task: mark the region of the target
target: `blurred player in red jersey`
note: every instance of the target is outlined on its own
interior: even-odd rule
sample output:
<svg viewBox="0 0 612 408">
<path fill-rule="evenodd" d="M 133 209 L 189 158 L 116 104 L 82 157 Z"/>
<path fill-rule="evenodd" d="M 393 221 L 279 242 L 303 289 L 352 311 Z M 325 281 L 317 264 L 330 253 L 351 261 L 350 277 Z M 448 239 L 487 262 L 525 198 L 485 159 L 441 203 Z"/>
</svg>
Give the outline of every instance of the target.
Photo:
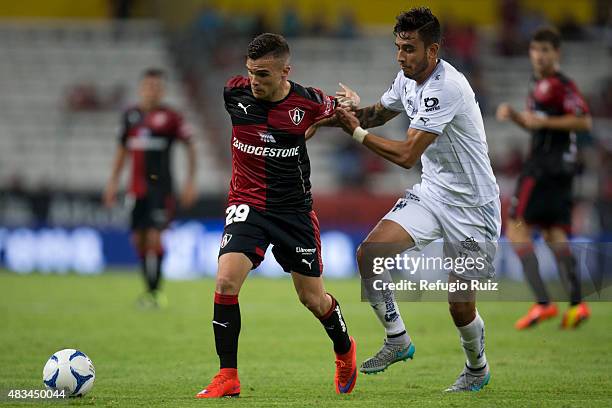
<svg viewBox="0 0 612 408">
<path fill-rule="evenodd" d="M 280 35 L 267 33 L 258 36 L 248 45 L 246 65 L 248 76 L 233 77 L 227 83 L 224 90 L 225 105 L 233 125 L 231 144 L 233 165 L 224 233 L 219 255 L 214 304 L 213 328 L 220 369 L 209 385 L 197 394 L 197 398 L 216 398 L 240 395 L 240 383 L 237 370 L 237 351 L 241 322 L 238 294 L 250 270 L 257 267 L 262 261 L 269 245 L 273 245 L 272 253 L 285 272 L 290 273 L 300 301 L 318 318 L 332 342 L 336 358 L 335 388 L 337 393 L 350 393 L 355 385 L 357 375 L 355 342 L 350 336 L 339 305 L 335 298 L 325 291 L 322 276 L 321 246 L 318 220 L 312 208 L 309 159 L 306 149 L 305 132 L 314 122 L 333 116 L 337 100 L 314 88 L 307 88 L 288 80 L 290 51 L 286 40 Z M 295 333 L 285 333 L 286 339 Z"/>
<path fill-rule="evenodd" d="M 140 258 L 148 290 L 139 300 L 143 306 L 163 306 L 166 301 L 159 291 L 162 273 L 161 268 L 164 253 L 161 241 L 161 233 L 171 221 L 176 208 L 171 170 L 171 149 L 174 142 L 178 140 L 187 147 L 188 167 L 188 174 L 181 197 L 181 206 L 190 207 L 197 197 L 194 183 L 196 168 L 196 154 L 190 126 L 185 123 L 180 113 L 163 104 L 165 75 L 162 70 L 151 68 L 145 70 L 140 81 L 139 91 L 140 99 L 138 105 L 128 109 L 122 114 L 118 148 L 115 157 L 111 176 L 104 193 L 104 203 L 108 208 L 115 204 L 120 174 L 129 155 L 131 162 L 131 178 L 129 188 L 129 193 L 135 201 L 131 219 L 132 240 Z"/>
<path fill-rule="evenodd" d="M 572 193 L 572 184 L 576 163 L 576 137 L 574 132 L 591 130 L 591 121 L 588 106 L 573 81 L 559 71 L 561 38 L 558 32 L 551 28 L 541 28 L 532 36 L 529 53 L 534 73 L 531 82 L 526 111 L 518 112 L 506 103 L 501 104 L 496 112 L 499 121 L 510 120 L 519 126 L 531 132 L 532 138 L 530 153 L 522 172 L 512 204 L 507 234 L 521 260 L 525 276 L 535 295 L 537 303 L 532 306 L 526 315 L 517 321 L 515 327 L 520 330 L 531 327 L 544 320 L 554 317 L 559 313 L 557 307 L 551 300 L 540 275 L 538 261 L 533 250 L 532 229 L 537 227 L 554 253 L 561 278 L 569 293 L 571 305 L 562 318 L 562 328 L 575 328 L 590 316 L 589 307 L 582 301 L 579 275 L 568 242 L 568 233 L 571 227 Z"/>
</svg>

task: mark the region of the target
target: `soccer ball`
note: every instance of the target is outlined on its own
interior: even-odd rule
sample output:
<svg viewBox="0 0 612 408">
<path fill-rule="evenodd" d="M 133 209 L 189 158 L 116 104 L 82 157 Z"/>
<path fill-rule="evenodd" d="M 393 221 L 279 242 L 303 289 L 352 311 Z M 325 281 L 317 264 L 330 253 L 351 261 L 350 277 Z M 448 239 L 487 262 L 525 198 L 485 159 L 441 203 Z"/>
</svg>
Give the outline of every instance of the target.
<svg viewBox="0 0 612 408">
<path fill-rule="evenodd" d="M 92 389 L 95 378 L 95 370 L 92 361 L 81 351 L 74 349 L 63 349 L 53 354 L 46 363 L 43 369 L 43 381 L 46 387 L 53 390 L 64 391 L 66 396 L 83 396 Z"/>
</svg>

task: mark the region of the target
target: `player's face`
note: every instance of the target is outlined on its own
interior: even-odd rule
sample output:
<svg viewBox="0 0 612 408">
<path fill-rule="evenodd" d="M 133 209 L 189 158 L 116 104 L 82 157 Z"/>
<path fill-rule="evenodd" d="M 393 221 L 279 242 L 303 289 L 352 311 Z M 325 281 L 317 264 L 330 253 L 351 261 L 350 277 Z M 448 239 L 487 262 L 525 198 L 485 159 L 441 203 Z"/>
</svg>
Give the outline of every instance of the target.
<svg viewBox="0 0 612 408">
<path fill-rule="evenodd" d="M 395 44 L 397 48 L 397 60 L 403 72 L 406 77 L 415 80 L 419 80 L 429 67 L 431 58 L 432 46 L 426 48 L 424 43 L 419 36 L 417 32 L 404 32 L 396 35 Z"/>
<path fill-rule="evenodd" d="M 146 106 L 154 106 L 158 105 L 161 101 L 164 95 L 164 83 L 163 79 L 158 77 L 152 76 L 147 76 L 142 79 L 140 85 L 139 91 L 142 103 Z"/>
<path fill-rule="evenodd" d="M 255 60 L 247 58 L 246 66 L 251 84 L 251 88 L 254 96 L 258 99 L 267 100 L 273 100 L 279 93 L 282 89 L 283 84 L 287 80 L 290 68 L 287 62 L 286 58 L 275 58 L 271 56 L 265 56 Z"/>
<path fill-rule="evenodd" d="M 554 72 L 556 70 L 559 60 L 560 55 L 559 50 L 554 48 L 552 44 L 548 42 L 532 41 L 530 44 L 529 53 L 530 59 L 535 73 L 539 76 Z"/>
</svg>

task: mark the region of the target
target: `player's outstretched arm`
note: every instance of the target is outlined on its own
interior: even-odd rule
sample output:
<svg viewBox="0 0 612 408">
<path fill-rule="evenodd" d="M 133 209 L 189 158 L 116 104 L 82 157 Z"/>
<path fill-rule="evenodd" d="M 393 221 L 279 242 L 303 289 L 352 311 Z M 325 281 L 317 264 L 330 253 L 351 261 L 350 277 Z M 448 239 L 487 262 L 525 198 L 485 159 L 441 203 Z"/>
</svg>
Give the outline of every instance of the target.
<svg viewBox="0 0 612 408">
<path fill-rule="evenodd" d="M 357 92 L 342 83 L 339 83 L 340 90 L 336 91 L 335 95 L 340 107 L 350 110 L 356 110 L 360 103 L 360 97 Z M 308 140 L 315 135 L 316 131 L 321 127 L 338 127 L 340 125 L 334 116 L 321 120 L 311 125 L 305 133 L 305 140 Z"/>
<path fill-rule="evenodd" d="M 127 149 L 124 146 L 120 145 L 117 149 L 114 159 L 112 169 L 111 176 L 107 185 L 104 192 L 103 199 L 104 205 L 109 208 L 115 204 L 118 185 L 122 169 L 123 169 L 128 153 Z"/>
<path fill-rule="evenodd" d="M 522 121 L 528 129 L 539 129 L 543 128 L 569 132 L 576 131 L 590 131 L 592 127 L 592 120 L 590 115 L 579 116 L 574 114 L 567 114 L 560 116 L 550 116 L 546 117 L 538 115 L 529 111 L 521 113 Z"/>
<path fill-rule="evenodd" d="M 336 116 L 343 129 L 355 139 L 360 142 L 369 149 L 380 156 L 400 166 L 409 169 L 415 165 L 426 148 L 434 141 L 437 136 L 436 134 L 413 128 L 408 128 L 406 140 L 401 141 L 389 140 L 366 131 L 360 127 L 359 119 L 352 113 L 340 108 L 336 112 Z"/>
<path fill-rule="evenodd" d="M 181 196 L 181 205 L 185 208 L 191 207 L 195 203 L 197 196 L 197 191 L 195 185 L 195 178 L 197 167 L 197 155 L 195 145 L 191 140 L 185 143 L 187 151 L 187 176 L 183 190 Z"/>
</svg>

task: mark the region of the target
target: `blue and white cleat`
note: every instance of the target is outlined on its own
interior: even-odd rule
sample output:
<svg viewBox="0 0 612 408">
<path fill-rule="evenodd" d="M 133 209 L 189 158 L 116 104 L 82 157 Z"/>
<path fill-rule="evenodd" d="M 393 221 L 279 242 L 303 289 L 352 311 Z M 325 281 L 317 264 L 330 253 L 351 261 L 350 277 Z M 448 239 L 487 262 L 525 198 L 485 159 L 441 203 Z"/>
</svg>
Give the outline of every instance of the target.
<svg viewBox="0 0 612 408">
<path fill-rule="evenodd" d="M 384 371 L 386 369 L 392 364 L 401 361 L 405 361 L 409 359 L 412 359 L 415 352 L 415 348 L 412 342 L 408 346 L 402 345 L 397 345 L 389 344 L 385 338 L 383 346 L 374 356 L 364 361 L 360 367 L 360 371 L 365 374 L 373 374 Z"/>
<path fill-rule="evenodd" d="M 446 389 L 445 392 L 461 392 L 472 391 L 474 392 L 479 391 L 489 383 L 491 375 L 488 365 L 479 370 L 473 370 L 465 366 L 463 370 L 453 385 Z"/>
</svg>

